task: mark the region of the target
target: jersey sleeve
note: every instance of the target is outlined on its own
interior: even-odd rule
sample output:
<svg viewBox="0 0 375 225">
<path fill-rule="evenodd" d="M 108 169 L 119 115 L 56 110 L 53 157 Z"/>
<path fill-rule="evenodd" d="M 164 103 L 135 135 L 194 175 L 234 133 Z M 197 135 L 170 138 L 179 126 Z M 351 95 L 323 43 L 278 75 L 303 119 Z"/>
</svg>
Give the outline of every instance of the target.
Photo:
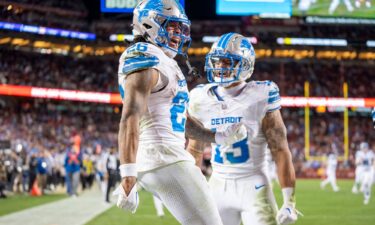
<svg viewBox="0 0 375 225">
<path fill-rule="evenodd" d="M 150 51 L 151 46 L 147 43 L 140 42 L 133 45 L 128 48 L 121 56 L 119 62 L 118 75 L 119 91 L 123 100 L 125 96 L 125 82 L 126 76 L 135 72 L 146 69 L 151 68 L 157 68 L 160 61 L 156 54 L 152 51 Z"/>
<path fill-rule="evenodd" d="M 200 95 L 202 94 L 200 94 L 203 88 L 203 85 L 198 85 L 198 86 L 191 90 L 190 93 L 190 98 L 188 110 L 189 115 L 197 119 L 201 118 L 200 115 Z"/>
<path fill-rule="evenodd" d="M 277 110 L 279 110 L 281 107 L 281 99 L 278 86 L 273 82 L 269 82 L 268 89 L 268 97 L 266 109 L 267 112 L 271 112 Z"/>
<path fill-rule="evenodd" d="M 149 44 L 145 43 L 136 43 L 128 48 L 123 54 L 120 59 L 119 67 L 118 71 L 119 75 L 128 75 L 137 71 L 156 67 L 159 63 L 159 58 L 149 50 Z"/>
</svg>

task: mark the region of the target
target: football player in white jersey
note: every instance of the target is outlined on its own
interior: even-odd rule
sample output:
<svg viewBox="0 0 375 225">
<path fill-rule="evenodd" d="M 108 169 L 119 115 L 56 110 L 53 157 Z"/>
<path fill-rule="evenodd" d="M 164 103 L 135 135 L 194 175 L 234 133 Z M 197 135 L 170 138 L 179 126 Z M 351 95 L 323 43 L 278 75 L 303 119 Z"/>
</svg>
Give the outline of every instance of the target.
<svg viewBox="0 0 375 225">
<path fill-rule="evenodd" d="M 196 118 L 207 128 L 220 131 L 233 124 L 240 123 L 245 124 L 248 133 L 246 138 L 233 144 L 212 144 L 212 161 L 213 172 L 209 183 L 218 207 L 224 225 L 239 225 L 241 221 L 245 225 L 256 225 L 291 224 L 297 220 L 298 212 L 295 207 L 295 173 L 287 140 L 286 129 L 280 111 L 280 101 L 279 90 L 275 83 L 268 81 L 252 81 L 247 83 L 245 80 L 251 76 L 254 69 L 255 57 L 255 52 L 248 39 L 237 33 L 228 33 L 221 36 L 219 40 L 215 42 L 206 58 L 205 70 L 210 84 L 198 86 L 191 91 L 191 99 L 188 112 L 192 117 Z M 267 144 L 277 165 L 278 176 L 282 191 L 284 203 L 279 211 L 266 173 L 266 163 L 265 159 Z M 200 164 L 204 144 L 202 141 L 189 139 L 188 150 L 196 159 L 196 164 Z"/>
<path fill-rule="evenodd" d="M 361 149 L 358 153 L 358 159 L 356 159 L 358 162 L 362 167 L 361 186 L 360 191 L 363 192 L 364 196 L 364 204 L 368 204 L 371 196 L 371 189 L 373 181 L 374 173 L 374 161 L 375 157 L 374 153 L 369 147 L 368 143 L 364 142 L 363 141 L 360 145 L 360 149 Z"/>
<path fill-rule="evenodd" d="M 358 194 L 360 188 L 363 181 L 363 179 L 365 172 L 365 164 L 367 164 L 369 162 L 365 160 L 365 156 L 366 156 L 369 149 L 368 143 L 364 142 L 362 142 L 361 144 L 360 142 L 359 150 L 357 150 L 355 157 L 355 162 L 356 166 L 355 173 L 355 182 L 352 188 L 352 193 L 357 194 Z"/>
<path fill-rule="evenodd" d="M 333 153 L 329 153 L 326 165 L 326 169 L 325 171 L 327 176 L 325 180 L 321 182 L 320 186 L 323 190 L 327 184 L 330 183 L 334 192 L 338 192 L 339 191 L 339 187 L 337 186 L 336 179 L 336 171 L 338 162 L 337 157 L 337 155 Z"/>
<path fill-rule="evenodd" d="M 246 137 L 246 128 L 242 125 L 233 126 L 222 132 L 216 132 L 206 129 L 194 120 L 186 116 L 186 111 L 189 100 L 189 95 L 185 78 L 174 58 L 178 54 L 185 54 L 190 44 L 190 22 L 178 0 L 143 0 L 134 8 L 133 23 L 134 44 L 125 51 L 120 58 L 118 75 L 120 92 L 123 99 L 123 108 L 119 131 L 120 171 L 122 182 L 113 194 L 118 196 L 117 206 L 127 211 L 135 212 L 139 202 L 136 185 L 136 181 L 146 190 L 157 196 L 181 224 L 194 225 L 222 224 L 219 214 L 209 190 L 207 182 L 199 169 L 194 164 L 194 159 L 185 149 L 185 122 L 187 136 L 211 142 L 232 143 Z"/>
</svg>

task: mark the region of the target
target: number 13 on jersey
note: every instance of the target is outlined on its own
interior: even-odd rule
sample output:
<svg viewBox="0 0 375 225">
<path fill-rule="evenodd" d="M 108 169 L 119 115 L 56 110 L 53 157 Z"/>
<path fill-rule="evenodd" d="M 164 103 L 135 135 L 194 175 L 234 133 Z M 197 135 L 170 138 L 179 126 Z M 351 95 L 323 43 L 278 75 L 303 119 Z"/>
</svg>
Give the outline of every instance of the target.
<svg viewBox="0 0 375 225">
<path fill-rule="evenodd" d="M 242 140 L 233 144 L 231 147 L 233 151 L 237 151 L 235 150 L 238 149 L 240 150 L 240 154 L 236 156 L 235 156 L 234 152 L 225 152 L 226 160 L 232 164 L 245 163 L 250 157 L 249 149 L 247 141 L 248 141 L 246 137 L 245 139 Z M 217 145 L 215 149 L 215 153 L 214 160 L 215 162 L 223 164 L 224 162 L 224 158 L 221 156 L 220 151 L 221 145 Z"/>
</svg>

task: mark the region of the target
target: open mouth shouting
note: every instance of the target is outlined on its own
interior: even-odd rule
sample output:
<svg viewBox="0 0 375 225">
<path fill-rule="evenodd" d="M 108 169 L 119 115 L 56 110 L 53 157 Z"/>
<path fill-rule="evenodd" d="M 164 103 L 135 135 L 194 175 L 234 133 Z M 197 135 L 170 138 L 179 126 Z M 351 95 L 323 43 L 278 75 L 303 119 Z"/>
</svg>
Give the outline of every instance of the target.
<svg viewBox="0 0 375 225">
<path fill-rule="evenodd" d="M 180 45 L 181 41 L 181 38 L 177 36 L 173 36 L 170 40 L 169 45 L 171 48 L 178 49 Z"/>
</svg>

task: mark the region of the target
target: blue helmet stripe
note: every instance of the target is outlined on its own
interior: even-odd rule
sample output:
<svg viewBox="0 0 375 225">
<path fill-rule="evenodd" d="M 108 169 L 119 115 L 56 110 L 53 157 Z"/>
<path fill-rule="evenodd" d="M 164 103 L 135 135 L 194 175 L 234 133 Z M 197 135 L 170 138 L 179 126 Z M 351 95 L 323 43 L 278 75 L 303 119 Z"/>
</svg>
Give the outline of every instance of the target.
<svg viewBox="0 0 375 225">
<path fill-rule="evenodd" d="M 222 36 L 219 41 L 217 47 L 221 47 L 223 41 L 226 37 L 228 34 L 226 34 Z"/>
<path fill-rule="evenodd" d="M 229 42 L 229 41 L 234 34 L 235 33 L 229 33 L 225 35 L 224 35 L 219 42 L 218 47 L 222 47 L 220 48 L 225 49 L 227 46 Z"/>
</svg>

